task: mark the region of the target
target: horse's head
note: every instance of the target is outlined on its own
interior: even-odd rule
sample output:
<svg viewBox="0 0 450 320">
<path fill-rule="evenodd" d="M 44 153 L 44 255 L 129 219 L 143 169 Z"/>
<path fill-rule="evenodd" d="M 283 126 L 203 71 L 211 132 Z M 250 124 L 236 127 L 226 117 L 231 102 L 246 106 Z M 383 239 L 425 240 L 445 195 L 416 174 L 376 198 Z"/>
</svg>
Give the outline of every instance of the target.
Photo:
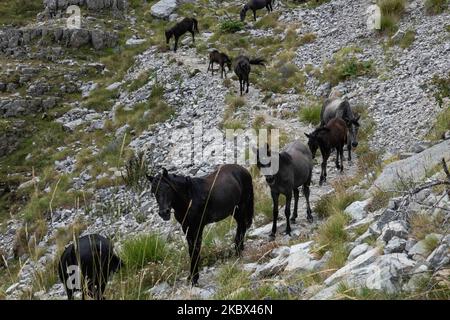
<svg viewBox="0 0 450 320">
<path fill-rule="evenodd" d="M 345 118 L 344 121 L 345 121 L 348 128 L 349 136 L 351 147 L 355 148 L 358 146 L 358 142 L 357 137 L 360 125 L 359 122 L 360 117 L 359 115 L 351 119 Z"/>
<path fill-rule="evenodd" d="M 322 131 L 329 131 L 329 129 L 325 127 L 321 127 L 317 129 L 310 134 L 304 133 L 305 135 L 308 139 L 308 146 L 312 154 L 312 158 L 314 159 L 318 148 L 320 143 L 319 134 Z"/>
<path fill-rule="evenodd" d="M 240 18 L 241 22 L 244 22 L 246 16 L 246 12 L 247 12 L 249 8 L 247 4 L 245 5 L 244 5 L 240 12 Z"/>
<path fill-rule="evenodd" d="M 227 65 L 230 72 L 231 72 L 232 68 L 232 61 L 228 56 L 227 58 L 226 65 Z"/>
<path fill-rule="evenodd" d="M 147 176 L 147 177 L 151 183 L 151 193 L 155 195 L 156 200 L 158 204 L 160 217 L 165 221 L 170 220 L 170 214 L 172 206 L 172 201 L 175 195 L 175 189 L 172 182 L 170 177 L 166 169 L 164 167 L 162 174 L 155 176 Z"/>
<path fill-rule="evenodd" d="M 257 154 L 256 155 L 257 165 L 258 169 L 264 168 L 267 169 L 271 168 L 272 164 L 271 159 L 272 161 L 273 157 L 278 155 L 271 151 L 269 146 L 267 142 L 265 146 L 261 148 L 257 149 L 255 147 L 253 151 Z M 276 173 L 271 173 L 273 174 L 264 174 L 266 181 L 269 185 L 270 186 L 274 184 L 275 183 L 275 179 Z M 262 158 L 267 159 L 269 159 L 269 161 L 263 160 L 265 161 L 261 161 L 261 155 L 265 156 Z"/>
</svg>

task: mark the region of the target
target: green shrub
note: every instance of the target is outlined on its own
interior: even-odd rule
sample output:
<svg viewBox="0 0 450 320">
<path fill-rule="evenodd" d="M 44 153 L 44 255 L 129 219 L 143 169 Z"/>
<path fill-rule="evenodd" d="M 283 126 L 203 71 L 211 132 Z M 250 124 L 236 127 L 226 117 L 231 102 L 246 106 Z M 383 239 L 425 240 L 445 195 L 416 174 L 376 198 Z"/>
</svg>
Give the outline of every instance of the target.
<svg viewBox="0 0 450 320">
<path fill-rule="evenodd" d="M 345 243 L 349 240 L 348 232 L 344 229 L 349 220 L 348 216 L 342 213 L 337 213 L 330 216 L 325 222 L 321 224 L 315 236 L 317 253 L 321 255 L 328 251 L 331 251 L 331 256 L 327 263 L 326 268 L 337 269 L 344 265 L 348 255 L 348 250 Z"/>
<path fill-rule="evenodd" d="M 317 103 L 309 106 L 304 106 L 299 109 L 299 117 L 301 121 L 305 122 L 310 123 L 315 126 L 319 125 L 320 121 L 320 116 L 322 107 L 321 104 Z"/>
<path fill-rule="evenodd" d="M 447 10 L 449 5 L 449 1 L 447 0 L 426 0 L 425 2 L 425 6 L 427 13 L 432 14 L 438 14 L 442 13 L 446 10 Z"/>
<path fill-rule="evenodd" d="M 357 57 L 353 54 L 362 51 L 358 48 L 348 47 L 342 49 L 334 55 L 333 59 L 324 66 L 322 71 L 319 77 L 323 82 L 329 82 L 333 86 L 337 85 L 339 82 L 347 80 L 353 78 L 365 75 L 371 75 L 374 71 L 373 67 L 373 63 L 371 60 L 363 61 L 359 61 Z"/>
<path fill-rule="evenodd" d="M 397 29 L 396 24 L 400 19 L 405 10 L 406 4 L 406 0 L 379 0 L 378 2 L 381 12 L 381 30 L 386 31 L 392 33 Z"/>
<path fill-rule="evenodd" d="M 399 46 L 404 49 L 410 47 L 414 41 L 415 39 L 415 31 L 413 30 L 407 30 L 405 34 L 402 38 L 399 43 Z"/>
<path fill-rule="evenodd" d="M 129 187 L 139 192 L 143 191 L 149 184 L 148 178 L 147 178 L 146 174 L 150 172 L 145 158 L 145 153 L 141 152 L 136 155 L 133 155 L 127 162 L 125 166 L 126 173 L 123 177 L 125 184 Z"/>
<path fill-rule="evenodd" d="M 169 251 L 165 240 L 156 234 L 150 234 L 146 235 L 142 235 L 126 240 L 123 244 L 120 255 L 127 269 L 138 270 L 144 267 L 151 262 L 161 262 L 165 260 Z"/>
<path fill-rule="evenodd" d="M 243 22 L 234 20 L 225 20 L 227 21 L 223 21 L 220 25 L 220 28 L 221 32 L 226 33 L 234 33 L 243 29 L 245 25 Z"/>
</svg>

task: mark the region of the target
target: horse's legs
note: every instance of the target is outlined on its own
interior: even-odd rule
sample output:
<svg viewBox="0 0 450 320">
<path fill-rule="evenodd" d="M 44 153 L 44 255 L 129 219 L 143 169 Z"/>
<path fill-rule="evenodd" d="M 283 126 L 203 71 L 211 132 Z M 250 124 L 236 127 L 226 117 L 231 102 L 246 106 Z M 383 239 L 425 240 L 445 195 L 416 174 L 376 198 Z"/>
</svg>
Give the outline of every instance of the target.
<svg viewBox="0 0 450 320">
<path fill-rule="evenodd" d="M 270 233 L 270 238 L 274 239 L 275 237 L 277 227 L 278 211 L 278 207 L 279 193 L 273 192 L 271 192 L 271 194 L 273 202 L 273 224 L 271 234 Z"/>
<path fill-rule="evenodd" d="M 256 20 L 256 10 L 253 10 L 254 20 L 255 22 Z"/>
<path fill-rule="evenodd" d="M 343 153 L 344 153 L 343 149 L 343 145 L 341 145 L 339 149 L 340 157 L 340 170 L 342 173 L 344 168 L 343 165 Z"/>
<path fill-rule="evenodd" d="M 243 82 L 242 84 L 243 80 L 242 78 L 239 78 L 240 90 L 240 94 L 242 97 L 243 87 Z"/>
<path fill-rule="evenodd" d="M 193 42 L 195 45 L 195 40 L 194 31 L 190 31 L 190 32 L 192 35 Z"/>
<path fill-rule="evenodd" d="M 249 91 L 249 76 L 248 73 L 245 80 L 247 85 L 246 92 L 247 94 Z"/>
<path fill-rule="evenodd" d="M 199 274 L 198 274 L 200 255 L 202 237 L 203 227 L 199 228 L 193 228 L 188 230 L 187 238 L 189 249 L 189 253 L 191 261 L 190 268 L 190 273 L 189 278 L 193 286 L 194 285 L 198 284 Z"/>
<path fill-rule="evenodd" d="M 290 193 L 286 195 L 285 215 L 286 219 L 286 233 L 287 235 L 291 235 L 290 218 L 290 210 L 292 195 L 292 193 Z"/>
<path fill-rule="evenodd" d="M 309 197 L 310 195 L 310 181 L 308 180 L 302 187 L 303 194 L 306 200 L 307 208 L 307 218 L 308 222 L 313 222 L 312 211 L 310 205 Z"/>
<path fill-rule="evenodd" d="M 246 229 L 244 221 L 243 223 L 244 218 L 244 214 L 240 212 L 239 217 L 235 217 L 237 223 L 237 227 L 235 239 L 235 247 L 236 253 L 239 257 L 244 248 L 244 240 Z M 238 220 L 240 219 L 241 221 Z"/>
<path fill-rule="evenodd" d="M 221 80 L 223 78 L 224 68 L 224 64 L 222 64 L 220 65 L 221 69 Z M 226 72 L 225 73 L 226 75 Z"/>
<path fill-rule="evenodd" d="M 298 215 L 297 210 L 298 212 L 299 191 L 298 188 L 294 188 L 293 192 L 294 194 L 294 204 L 293 215 L 291 219 L 291 222 L 295 222 L 295 218 L 296 219 Z"/>
<path fill-rule="evenodd" d="M 174 53 L 175 52 L 177 51 L 179 37 L 175 37 Z"/>
<path fill-rule="evenodd" d="M 340 151 L 340 147 L 338 147 L 340 146 L 336 147 L 336 158 L 335 162 L 337 170 L 338 169 L 340 169 L 339 161 Z"/>
<path fill-rule="evenodd" d="M 348 157 L 348 161 L 350 162 L 352 160 L 351 155 L 351 150 L 352 146 L 351 148 L 351 142 L 349 138 L 347 143 Z"/>
<path fill-rule="evenodd" d="M 321 174 L 319 183 L 320 187 L 323 183 L 323 182 L 327 182 L 326 181 L 327 172 L 326 174 L 327 161 L 329 156 L 329 152 L 325 152 L 323 155 L 323 160 L 321 166 Z"/>
</svg>

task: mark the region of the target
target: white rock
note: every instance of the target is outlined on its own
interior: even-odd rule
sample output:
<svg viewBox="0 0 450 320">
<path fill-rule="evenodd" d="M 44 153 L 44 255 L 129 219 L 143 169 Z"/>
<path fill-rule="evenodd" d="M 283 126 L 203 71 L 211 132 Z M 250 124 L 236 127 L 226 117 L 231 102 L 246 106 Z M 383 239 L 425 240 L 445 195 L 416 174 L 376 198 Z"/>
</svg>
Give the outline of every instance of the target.
<svg viewBox="0 0 450 320">
<path fill-rule="evenodd" d="M 387 244 L 384 248 L 384 252 L 385 254 L 394 253 L 400 253 L 405 249 L 406 243 L 407 241 L 396 236 L 394 236 Z"/>
<path fill-rule="evenodd" d="M 151 8 L 151 13 L 154 17 L 163 19 L 168 18 L 177 7 L 177 0 L 161 0 L 154 4 Z"/>
<path fill-rule="evenodd" d="M 444 243 L 440 245 L 428 256 L 427 261 L 433 269 L 438 269 L 443 266 L 449 263 L 450 261 L 449 245 L 446 243 Z"/>
<path fill-rule="evenodd" d="M 113 83 L 107 87 L 105 88 L 109 91 L 112 91 L 118 89 L 122 84 L 122 82 L 115 82 Z"/>
<path fill-rule="evenodd" d="M 353 221 L 358 221 L 362 219 L 367 215 L 367 211 L 364 209 L 368 206 L 369 200 L 365 200 L 363 201 L 356 201 L 349 205 L 345 210 L 345 212 L 351 216 Z"/>
<path fill-rule="evenodd" d="M 408 234 L 406 223 L 402 221 L 392 221 L 385 225 L 382 230 L 381 239 L 387 243 L 388 242 L 395 236 L 401 238 L 405 238 L 409 235 Z"/>
<path fill-rule="evenodd" d="M 356 247 L 352 249 L 348 256 L 347 261 L 349 262 L 353 260 L 357 257 L 371 249 L 373 248 L 366 243 L 363 243 L 356 246 Z"/>
<path fill-rule="evenodd" d="M 380 253 L 378 248 L 374 248 L 359 256 L 349 263 L 337 271 L 325 280 L 324 283 L 328 286 L 335 284 L 354 272 L 354 270 L 359 269 L 368 265 L 374 262 Z"/>
</svg>

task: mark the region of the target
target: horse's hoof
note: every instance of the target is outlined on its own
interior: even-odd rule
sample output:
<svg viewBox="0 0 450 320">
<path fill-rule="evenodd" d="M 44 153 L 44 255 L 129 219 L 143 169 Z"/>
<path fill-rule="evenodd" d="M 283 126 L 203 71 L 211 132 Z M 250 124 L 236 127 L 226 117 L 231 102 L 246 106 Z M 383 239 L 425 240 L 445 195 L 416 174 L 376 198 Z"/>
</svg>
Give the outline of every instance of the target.
<svg viewBox="0 0 450 320">
<path fill-rule="evenodd" d="M 313 217 L 311 216 L 307 216 L 307 220 L 309 223 L 313 223 Z"/>
<path fill-rule="evenodd" d="M 269 239 L 270 241 L 274 241 L 275 239 L 275 234 L 274 233 L 270 233 L 269 235 Z"/>
<path fill-rule="evenodd" d="M 292 223 L 295 223 L 296 219 L 296 217 L 295 219 L 294 217 L 290 219 L 291 224 Z"/>
</svg>

